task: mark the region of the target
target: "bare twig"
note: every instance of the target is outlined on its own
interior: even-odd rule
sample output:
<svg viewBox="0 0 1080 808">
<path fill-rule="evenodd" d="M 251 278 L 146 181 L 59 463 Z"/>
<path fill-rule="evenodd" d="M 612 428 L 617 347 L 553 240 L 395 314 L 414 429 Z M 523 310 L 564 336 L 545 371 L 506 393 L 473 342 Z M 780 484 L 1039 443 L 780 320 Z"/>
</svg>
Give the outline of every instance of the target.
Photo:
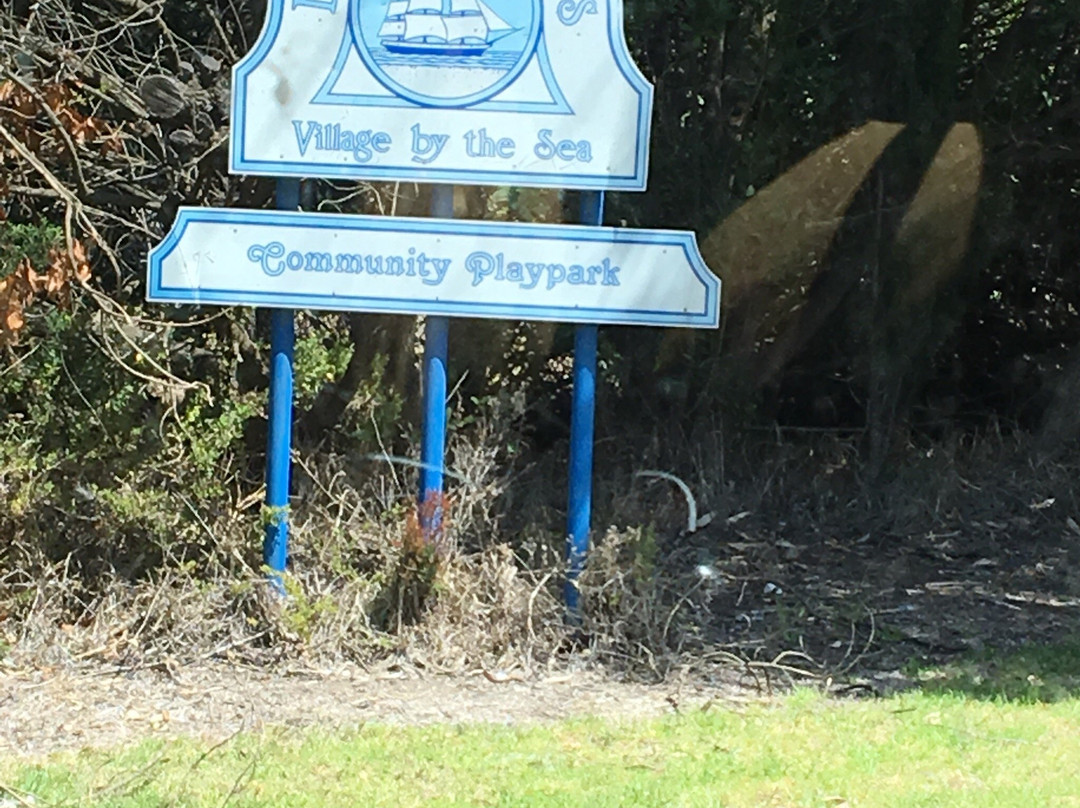
<svg viewBox="0 0 1080 808">
<path fill-rule="evenodd" d="M 36 807 L 37 804 L 33 794 L 15 788 L 0 781 L 0 793 L 6 794 L 20 806 L 27 808 Z"/>
<path fill-rule="evenodd" d="M 255 756 L 240 773 L 235 780 L 230 790 L 225 796 L 220 805 L 220 808 L 225 808 L 234 797 L 243 789 L 245 780 L 250 779 L 259 761 L 258 756 Z"/>
</svg>

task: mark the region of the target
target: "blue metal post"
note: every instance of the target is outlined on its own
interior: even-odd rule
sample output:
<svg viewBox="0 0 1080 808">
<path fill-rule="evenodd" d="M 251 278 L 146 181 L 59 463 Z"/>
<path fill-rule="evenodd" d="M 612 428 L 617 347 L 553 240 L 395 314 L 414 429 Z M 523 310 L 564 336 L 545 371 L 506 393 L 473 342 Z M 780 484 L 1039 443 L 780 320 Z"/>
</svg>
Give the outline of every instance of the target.
<svg viewBox="0 0 1080 808">
<path fill-rule="evenodd" d="M 423 431 L 422 435 L 419 501 L 420 527 L 425 540 L 437 540 L 442 521 L 444 456 L 446 428 L 447 368 L 449 319 L 441 316 L 427 316 L 425 328 L 425 346 L 423 364 Z M 433 216 L 445 219 L 453 218 L 453 186 L 437 185 L 433 187 L 431 210 Z"/>
<path fill-rule="evenodd" d="M 293 397 L 294 322 L 292 309 L 272 309 L 270 322 L 271 338 L 268 445 L 266 475 L 266 503 L 269 513 L 263 548 L 264 563 L 275 573 L 283 572 L 287 562 L 289 529 L 288 510 Z M 276 207 L 280 210 L 294 210 L 299 207 L 300 180 L 284 179 L 276 183 Z M 274 574 L 270 578 L 277 589 L 282 589 L 280 575 Z"/>
<path fill-rule="evenodd" d="M 565 587 L 565 600 L 571 617 L 577 620 L 580 616 L 579 592 L 577 583 L 588 553 L 590 531 L 598 329 L 596 325 L 584 324 L 576 326 L 574 359 L 569 471 L 569 495 L 567 525 L 567 579 Z M 580 219 L 583 224 L 600 225 L 603 219 L 604 192 L 584 192 L 581 199 Z"/>
</svg>

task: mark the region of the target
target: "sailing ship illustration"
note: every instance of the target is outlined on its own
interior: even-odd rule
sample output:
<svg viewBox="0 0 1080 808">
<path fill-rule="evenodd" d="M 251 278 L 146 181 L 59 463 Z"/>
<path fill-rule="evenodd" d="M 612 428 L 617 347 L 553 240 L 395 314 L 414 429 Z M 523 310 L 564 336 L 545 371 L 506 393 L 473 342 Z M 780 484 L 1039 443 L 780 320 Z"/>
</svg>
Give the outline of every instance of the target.
<svg viewBox="0 0 1080 808">
<path fill-rule="evenodd" d="M 517 30 L 497 14 L 482 0 L 391 0 L 387 14 L 378 33 L 379 40 L 386 50 L 395 54 L 445 56 L 481 56 L 498 40 Z"/>
</svg>

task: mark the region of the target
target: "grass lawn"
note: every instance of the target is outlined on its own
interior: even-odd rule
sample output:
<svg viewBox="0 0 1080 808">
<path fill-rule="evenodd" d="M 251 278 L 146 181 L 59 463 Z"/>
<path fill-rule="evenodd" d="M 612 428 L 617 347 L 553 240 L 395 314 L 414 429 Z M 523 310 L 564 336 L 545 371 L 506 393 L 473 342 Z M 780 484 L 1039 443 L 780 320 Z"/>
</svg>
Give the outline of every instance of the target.
<svg viewBox="0 0 1080 808">
<path fill-rule="evenodd" d="M 978 699 L 958 693 L 914 693 L 886 700 L 838 703 L 810 691 L 799 691 L 777 702 L 738 709 L 716 707 L 652 721 L 622 723 L 588 719 L 535 727 L 488 726 L 405 728 L 367 726 L 348 732 L 277 730 L 237 737 L 217 747 L 193 741 L 148 742 L 128 750 L 57 755 L 39 766 L 0 759 L 0 805 L 173 806 L 473 806 L 883 806 L 914 808 L 918 806 L 1080 806 L 1080 701 L 1066 698 L 1050 703 Z"/>
</svg>

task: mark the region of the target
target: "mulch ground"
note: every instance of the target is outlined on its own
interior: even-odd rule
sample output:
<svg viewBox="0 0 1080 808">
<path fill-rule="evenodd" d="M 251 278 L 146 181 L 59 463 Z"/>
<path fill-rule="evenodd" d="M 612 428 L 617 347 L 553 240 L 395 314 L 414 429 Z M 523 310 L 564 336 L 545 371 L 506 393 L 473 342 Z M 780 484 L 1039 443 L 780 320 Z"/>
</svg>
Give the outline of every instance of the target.
<svg viewBox="0 0 1080 808">
<path fill-rule="evenodd" d="M 1045 489 L 1020 494 L 1000 488 L 972 489 L 958 507 L 914 515 L 885 510 L 846 518 L 835 512 L 822 519 L 765 520 L 752 515 L 707 529 L 683 551 L 685 557 L 702 558 L 701 547 L 709 547 L 718 584 L 708 606 L 712 643 L 735 645 L 744 654 L 766 658 L 789 648 L 806 654 L 806 665 L 822 673 L 870 682 L 879 693 L 911 684 L 903 674 L 912 664 L 936 664 L 960 657 L 1080 639 L 1080 527 L 1073 480 L 1059 478 Z"/>
</svg>

